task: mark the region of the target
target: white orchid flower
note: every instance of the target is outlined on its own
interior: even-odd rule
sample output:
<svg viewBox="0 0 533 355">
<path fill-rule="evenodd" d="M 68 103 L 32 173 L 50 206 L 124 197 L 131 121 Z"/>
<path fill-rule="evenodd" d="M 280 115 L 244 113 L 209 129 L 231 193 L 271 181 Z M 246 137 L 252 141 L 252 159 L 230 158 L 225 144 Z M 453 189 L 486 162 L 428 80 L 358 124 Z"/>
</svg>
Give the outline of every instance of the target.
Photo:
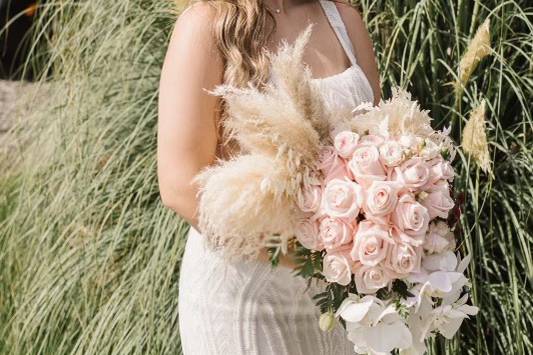
<svg viewBox="0 0 533 355">
<path fill-rule="evenodd" d="M 412 274 L 408 277 L 408 281 L 422 286 L 415 286 L 412 290 L 418 304 L 422 296 L 445 298 L 451 294 L 459 293 L 468 282 L 467 278 L 463 274 L 470 260 L 470 255 L 466 256 L 464 259 L 460 260 L 459 256 L 455 256 L 450 250 L 439 254 L 428 255 L 423 258 L 421 272 Z"/>
<path fill-rule="evenodd" d="M 428 332 L 437 331 L 443 335 L 446 339 L 452 339 L 455 334 L 460 327 L 463 320 L 468 318 L 472 315 L 476 315 L 480 311 L 478 307 L 467 305 L 468 295 L 465 295 L 451 304 L 446 304 L 444 303 L 440 306 L 436 308 L 431 312 L 431 316 L 426 326 L 425 332 L 423 333 L 424 337 Z"/>
<path fill-rule="evenodd" d="M 368 295 L 362 298 L 356 295 L 350 295 L 340 306 L 336 314 L 345 320 L 348 333 L 348 339 L 354 343 L 354 349 L 357 354 L 375 354 L 377 355 L 388 354 L 394 349 L 406 349 L 411 347 L 412 338 L 411 333 L 398 313 L 394 305 L 385 302 L 379 299 L 374 296 Z"/>
</svg>

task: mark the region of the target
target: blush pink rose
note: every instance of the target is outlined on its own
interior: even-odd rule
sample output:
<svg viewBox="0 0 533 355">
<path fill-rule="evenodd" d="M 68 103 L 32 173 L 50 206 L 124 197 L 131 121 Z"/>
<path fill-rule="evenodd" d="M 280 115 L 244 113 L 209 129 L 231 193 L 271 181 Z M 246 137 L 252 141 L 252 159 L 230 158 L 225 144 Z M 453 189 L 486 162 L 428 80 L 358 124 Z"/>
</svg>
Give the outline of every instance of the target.
<svg viewBox="0 0 533 355">
<path fill-rule="evenodd" d="M 454 170 L 450 162 L 446 161 L 442 157 L 438 157 L 429 162 L 430 168 L 430 183 L 435 183 L 441 180 L 446 180 L 452 182 L 454 178 L 455 174 Z"/>
<path fill-rule="evenodd" d="M 423 245 L 425 241 L 426 234 L 412 235 L 407 234 L 397 227 L 393 225 L 391 228 L 391 235 L 394 242 L 395 243 L 403 243 L 411 245 L 415 247 L 417 247 Z"/>
<path fill-rule="evenodd" d="M 392 140 L 384 143 L 379 147 L 380 158 L 382 163 L 387 167 L 395 167 L 399 165 L 403 162 L 404 158 L 404 150 L 402 146 L 397 142 Z"/>
<path fill-rule="evenodd" d="M 299 224 L 295 234 L 297 239 L 303 247 L 312 250 L 319 251 L 325 249 L 319 236 L 319 222 L 315 219 L 303 219 Z"/>
<path fill-rule="evenodd" d="M 398 203 L 391 217 L 392 221 L 395 225 L 397 227 L 408 235 L 415 236 L 425 235 L 429 225 L 430 217 L 428 209 L 416 201 L 411 194 L 405 193 L 399 197 Z"/>
<path fill-rule="evenodd" d="M 299 208 L 304 212 L 317 212 L 320 206 L 321 200 L 322 190 L 321 186 L 312 184 L 314 185 L 306 185 L 298 196 L 297 203 Z"/>
<path fill-rule="evenodd" d="M 381 181 L 386 179 L 386 172 L 381 163 L 378 148 L 373 145 L 364 145 L 358 147 L 354 152 L 353 156 L 348 163 L 348 168 L 354 176 L 355 180 L 363 186 L 366 187 L 370 186 L 373 181 Z"/>
<path fill-rule="evenodd" d="M 387 227 L 365 220 L 359 223 L 357 232 L 356 233 L 353 248 L 350 254 L 352 259 L 368 266 L 374 266 L 383 260 L 386 256 L 391 239 Z"/>
<path fill-rule="evenodd" d="M 335 136 L 334 142 L 334 146 L 339 155 L 347 159 L 351 157 L 356 148 L 359 141 L 359 136 L 357 133 L 349 131 L 342 131 Z"/>
<path fill-rule="evenodd" d="M 374 181 L 370 187 L 366 192 L 365 197 L 364 211 L 367 218 L 372 220 L 377 223 L 387 224 L 389 219 L 389 215 L 394 211 L 398 200 L 398 196 L 401 186 L 399 183 L 392 181 Z"/>
<path fill-rule="evenodd" d="M 447 219 L 449 212 L 455 205 L 453 200 L 450 195 L 448 183 L 446 182 L 443 182 L 436 184 L 432 190 L 428 192 L 426 196 L 421 200 L 422 205 L 428 210 L 431 219 L 438 217 L 445 219 Z"/>
<path fill-rule="evenodd" d="M 329 250 L 334 249 L 338 249 L 343 245 L 351 243 L 353 240 L 353 228 L 351 224 L 347 223 L 341 219 L 329 217 L 326 217 L 321 220 L 319 228 L 319 237 L 321 241 L 325 248 Z"/>
<path fill-rule="evenodd" d="M 337 283 L 344 286 L 348 285 L 351 282 L 352 274 L 353 263 L 348 256 L 344 253 L 328 253 L 323 260 L 323 274 L 328 282 Z"/>
<path fill-rule="evenodd" d="M 324 146 L 320 149 L 318 167 L 325 177 L 325 183 L 333 179 L 342 179 L 350 174 L 347 168 L 346 162 L 337 152 L 334 147 L 328 146 Z"/>
<path fill-rule="evenodd" d="M 454 250 L 456 246 L 455 237 L 453 233 L 445 222 L 441 221 L 437 221 L 430 224 L 429 228 L 423 247 L 428 253 L 441 253 L 445 251 Z"/>
<path fill-rule="evenodd" d="M 405 162 L 399 167 L 395 168 L 396 180 L 405 185 L 405 187 L 414 189 L 419 188 L 427 184 L 429 180 L 430 176 L 430 171 L 428 166 L 424 160 L 418 157 L 415 157 L 410 159 Z"/>
<path fill-rule="evenodd" d="M 347 179 L 333 179 L 326 184 L 323 194 L 321 210 L 323 214 L 331 217 L 342 218 L 349 222 L 357 217 L 363 204 L 364 195 L 361 186 L 354 182 Z"/>
<path fill-rule="evenodd" d="M 361 294 L 374 294 L 380 289 L 389 285 L 392 280 L 393 275 L 386 269 L 380 265 L 372 266 L 365 265 L 358 263 L 355 267 L 354 274 L 354 278 L 356 286 L 357 292 Z"/>
<path fill-rule="evenodd" d="M 406 277 L 411 273 L 420 271 L 420 268 L 422 252 L 421 247 L 415 247 L 406 243 L 399 242 L 391 245 L 386 259 L 385 260 L 385 265 L 396 274 L 398 278 Z"/>
</svg>

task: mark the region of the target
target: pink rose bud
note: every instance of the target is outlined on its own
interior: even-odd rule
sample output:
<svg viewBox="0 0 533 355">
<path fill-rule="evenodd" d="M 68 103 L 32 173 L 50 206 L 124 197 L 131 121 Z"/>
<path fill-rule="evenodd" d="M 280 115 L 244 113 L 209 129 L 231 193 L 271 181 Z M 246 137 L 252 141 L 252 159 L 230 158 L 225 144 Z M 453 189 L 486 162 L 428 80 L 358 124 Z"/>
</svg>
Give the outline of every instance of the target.
<svg viewBox="0 0 533 355">
<path fill-rule="evenodd" d="M 403 162 L 404 158 L 404 150 L 402 146 L 398 142 L 394 141 L 388 141 L 384 143 L 379 147 L 379 149 L 381 162 L 388 167 L 395 167 L 399 165 Z"/>
<path fill-rule="evenodd" d="M 306 185 L 302 190 L 298 196 L 297 203 L 299 208 L 304 212 L 317 212 L 320 206 L 321 201 L 322 189 L 319 185 Z"/>
<path fill-rule="evenodd" d="M 352 251 L 350 253 L 352 260 L 361 262 L 363 265 L 374 266 L 383 260 L 386 256 L 389 245 L 392 240 L 390 237 L 387 227 L 375 224 L 372 222 L 366 220 L 359 223 L 358 230 L 355 236 L 355 239 Z"/>
<path fill-rule="evenodd" d="M 326 183 L 333 179 L 342 179 L 350 174 L 347 168 L 346 162 L 337 152 L 334 147 L 328 146 L 323 146 L 320 151 L 320 156 L 319 158 L 318 167 L 325 177 L 326 177 L 324 182 Z"/>
<path fill-rule="evenodd" d="M 347 179 L 343 180 L 339 179 L 333 179 L 327 183 L 323 196 L 321 211 L 324 214 L 331 217 L 342 218 L 349 222 L 357 217 L 360 211 L 363 201 L 363 192 L 361 186 L 354 182 Z"/>
<path fill-rule="evenodd" d="M 348 223 L 340 219 L 330 217 L 326 217 L 321 220 L 319 230 L 319 237 L 321 241 L 325 248 L 329 250 L 338 248 L 353 241 L 353 227 Z"/>
<path fill-rule="evenodd" d="M 319 237 L 319 222 L 315 219 L 305 219 L 300 222 L 296 231 L 296 237 L 300 244 L 304 247 L 311 250 L 319 251 L 325 249 Z"/>
<path fill-rule="evenodd" d="M 385 261 L 385 265 L 396 274 L 398 278 L 402 278 L 407 277 L 411 273 L 420 271 L 421 257 L 423 253 L 420 247 L 415 247 L 409 244 L 398 242 L 389 247 L 389 252 Z"/>
<path fill-rule="evenodd" d="M 377 223 L 388 224 L 389 216 L 394 210 L 398 200 L 398 196 L 401 186 L 399 183 L 392 181 L 374 181 L 370 187 L 366 192 L 364 209 L 365 211 L 365 216 Z"/>
<path fill-rule="evenodd" d="M 455 204 L 453 200 L 450 195 L 448 183 L 444 182 L 435 185 L 434 189 L 428 192 L 428 195 L 421 201 L 422 205 L 426 207 L 429 213 L 429 217 L 432 219 L 438 217 L 445 219 L 447 219 L 449 212 L 453 208 Z"/>
<path fill-rule="evenodd" d="M 416 201 L 412 195 L 408 193 L 406 193 L 400 196 L 398 203 L 391 217 L 392 222 L 401 230 L 407 234 L 413 236 L 425 235 L 428 228 L 430 217 L 428 209 Z"/>
<path fill-rule="evenodd" d="M 429 167 L 423 159 L 416 157 L 414 157 L 405 162 L 399 167 L 395 168 L 396 176 L 396 180 L 403 184 L 408 188 L 419 188 L 427 184 L 429 180 L 430 174 Z"/>
<path fill-rule="evenodd" d="M 380 265 L 372 266 L 358 264 L 355 268 L 354 276 L 357 292 L 361 294 L 374 294 L 380 289 L 389 285 L 392 280 L 392 276 L 393 276 L 390 272 Z"/>
<path fill-rule="evenodd" d="M 328 282 L 337 283 L 344 286 L 348 285 L 351 281 L 352 273 L 352 261 L 343 253 L 328 253 L 323 260 L 323 274 Z"/>
<path fill-rule="evenodd" d="M 350 158 L 357 146 L 359 140 L 359 136 L 357 133 L 349 131 L 343 131 L 335 135 L 334 146 L 337 151 L 339 155 L 345 158 Z"/>
<path fill-rule="evenodd" d="M 446 180 L 452 182 L 454 178 L 455 174 L 454 170 L 450 163 L 439 156 L 439 157 L 427 163 L 430 165 L 430 183 L 435 183 L 441 180 Z"/>
<path fill-rule="evenodd" d="M 386 179 L 386 172 L 382 165 L 381 165 L 379 152 L 376 146 L 372 145 L 363 145 L 365 146 L 360 146 L 355 150 L 353 155 L 348 164 L 348 168 L 354 176 L 355 180 L 364 187 L 367 187 L 371 185 L 373 181 L 381 181 Z"/>
</svg>

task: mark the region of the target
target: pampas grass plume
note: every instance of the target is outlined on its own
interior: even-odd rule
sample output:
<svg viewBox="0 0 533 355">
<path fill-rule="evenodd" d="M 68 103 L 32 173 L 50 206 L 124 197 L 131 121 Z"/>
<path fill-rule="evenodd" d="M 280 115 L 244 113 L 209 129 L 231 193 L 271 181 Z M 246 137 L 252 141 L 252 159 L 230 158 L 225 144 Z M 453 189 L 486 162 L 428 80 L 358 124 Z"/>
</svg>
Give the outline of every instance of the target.
<svg viewBox="0 0 533 355">
<path fill-rule="evenodd" d="M 472 74 L 477 67 L 481 60 L 491 53 L 490 32 L 490 20 L 486 19 L 478 29 L 475 35 L 469 44 L 466 51 L 459 64 L 459 68 L 458 79 L 455 85 L 456 89 L 456 92 L 461 92 L 466 85 Z"/>
<path fill-rule="evenodd" d="M 392 97 L 387 100 L 383 100 L 375 107 L 364 105 L 360 106 L 366 112 L 355 116 L 353 123 L 351 128 L 360 134 L 367 132 L 371 134 L 384 134 L 385 130 L 390 136 L 414 135 L 427 137 L 433 133 L 431 125 L 431 119 L 427 111 L 421 109 L 417 101 L 412 100 L 410 94 L 406 91 L 398 88 L 394 88 Z M 359 111 L 359 108 L 353 111 Z"/>
<path fill-rule="evenodd" d="M 300 217 L 293 200 L 286 192 L 290 183 L 293 172 L 275 164 L 273 158 L 264 155 L 250 154 L 226 161 L 222 165 L 210 167 L 198 175 L 194 180 L 200 184 L 198 215 L 200 231 L 207 236 L 206 241 L 211 248 L 223 250 L 223 255 L 229 259 L 248 258 L 255 258 L 260 250 L 266 246 L 267 238 L 274 234 L 285 234 L 281 237 L 286 239 L 294 234 L 296 220 Z"/>
<path fill-rule="evenodd" d="M 462 145 L 463 150 L 470 155 L 482 170 L 486 173 L 490 173 L 490 159 L 486 133 L 485 130 L 485 123 L 486 105 L 484 99 L 480 105 L 471 112 L 470 117 L 464 128 L 463 134 Z"/>
</svg>

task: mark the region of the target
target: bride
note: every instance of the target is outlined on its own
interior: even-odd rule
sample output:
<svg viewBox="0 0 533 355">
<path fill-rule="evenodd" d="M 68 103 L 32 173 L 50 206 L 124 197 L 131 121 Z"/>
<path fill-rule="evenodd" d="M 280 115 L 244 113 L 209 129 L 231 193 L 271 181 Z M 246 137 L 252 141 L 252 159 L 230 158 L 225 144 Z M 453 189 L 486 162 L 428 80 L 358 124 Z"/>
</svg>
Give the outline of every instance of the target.
<svg viewBox="0 0 533 355">
<path fill-rule="evenodd" d="M 314 85 L 319 87 L 324 96 L 325 104 L 340 110 L 348 110 L 363 102 L 378 102 L 380 98 L 379 80 L 372 45 L 359 13 L 350 5 L 341 1 L 309 0 L 208 0 L 194 2 L 178 19 L 171 38 L 162 72 L 160 86 L 158 140 L 158 177 L 163 203 L 187 220 L 191 226 L 181 267 L 179 286 L 179 324 L 183 353 L 187 355 L 237 355 L 241 354 L 320 355 L 353 354 L 353 347 L 339 323 L 331 332 L 322 332 L 319 327 L 320 313 L 311 296 L 320 291 L 317 286 L 307 287 L 306 282 L 292 274 L 294 265 L 289 256 L 282 257 L 280 266 L 274 269 L 269 264 L 266 250 L 254 261 L 229 262 L 204 245 L 203 237 L 197 226 L 196 208 L 198 187 L 191 183 L 192 178 L 203 168 L 219 159 L 227 159 L 239 151 L 235 143 L 223 133 L 223 102 L 206 92 L 223 82 L 241 87 L 249 82 L 259 86 L 269 80 L 268 53 L 276 50 L 281 41 L 293 42 L 309 23 L 314 23 L 313 30 L 303 58 L 312 72 Z"/>
</svg>

